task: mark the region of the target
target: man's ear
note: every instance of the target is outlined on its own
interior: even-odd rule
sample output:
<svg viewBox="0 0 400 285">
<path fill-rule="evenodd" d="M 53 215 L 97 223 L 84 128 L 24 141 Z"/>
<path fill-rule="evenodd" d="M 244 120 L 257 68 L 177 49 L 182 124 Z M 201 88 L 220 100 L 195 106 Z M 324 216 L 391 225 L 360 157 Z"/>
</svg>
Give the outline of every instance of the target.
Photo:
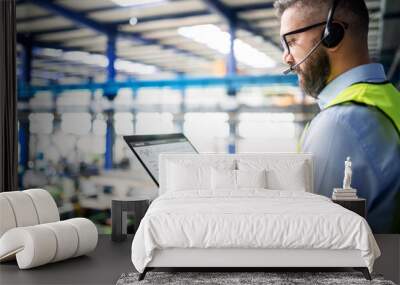
<svg viewBox="0 0 400 285">
<path fill-rule="evenodd" d="M 343 39 L 339 44 L 334 47 L 328 48 L 327 46 L 326 48 L 328 53 L 336 53 L 340 50 L 343 45 Z"/>
</svg>

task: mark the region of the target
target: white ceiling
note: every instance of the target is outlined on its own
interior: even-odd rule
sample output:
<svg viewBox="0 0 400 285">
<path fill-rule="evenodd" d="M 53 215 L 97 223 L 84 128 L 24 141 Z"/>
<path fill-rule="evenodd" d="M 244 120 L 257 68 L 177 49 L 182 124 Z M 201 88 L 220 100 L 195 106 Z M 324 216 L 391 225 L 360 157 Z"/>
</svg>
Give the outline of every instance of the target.
<svg viewBox="0 0 400 285">
<path fill-rule="evenodd" d="M 171 0 L 157 6 L 126 8 L 120 7 L 110 0 L 55 0 L 58 5 L 81 14 L 103 25 L 118 23 L 119 30 L 128 34 L 138 35 L 144 39 L 151 40 L 155 45 L 144 45 L 137 41 L 124 38 L 117 38 L 117 55 L 122 58 L 137 62 L 149 64 L 159 67 L 163 70 L 191 74 L 198 74 L 211 75 L 225 57 L 206 46 L 181 36 L 177 31 L 178 27 L 206 24 L 215 24 L 225 31 L 229 27 L 221 15 L 214 13 L 202 0 Z M 19 33 L 33 35 L 35 41 L 39 42 L 43 45 L 54 45 L 64 47 L 68 49 L 87 51 L 106 54 L 107 38 L 104 34 L 79 24 L 36 5 L 33 0 L 25 0 L 17 5 L 17 29 Z M 279 22 L 276 18 L 274 8 L 268 8 L 243 11 L 244 7 L 254 6 L 259 7 L 271 5 L 274 0 L 220 0 L 230 9 L 240 10 L 237 17 L 262 34 L 257 34 L 240 29 L 237 32 L 237 37 L 274 59 L 279 63 L 275 70 L 256 70 L 238 63 L 240 73 L 249 74 L 256 72 L 269 72 L 273 73 L 283 69 L 283 65 L 280 65 L 281 57 L 281 50 L 276 47 L 279 43 Z M 367 5 L 370 10 L 371 17 L 370 32 L 370 48 L 372 56 L 378 56 L 380 49 L 393 49 L 400 45 L 397 41 L 381 43 L 386 34 L 396 33 L 398 21 L 382 21 L 382 0 L 367 0 Z M 41 59 L 40 65 L 35 65 L 36 69 L 52 70 L 46 64 L 46 59 Z M 134 26 L 129 25 L 130 17 L 137 17 L 138 23 Z M 390 1 L 398 3 L 389 9 L 400 10 L 400 1 Z M 270 37 L 274 42 L 273 44 L 265 40 L 262 36 Z M 178 17 L 179 14 L 193 14 L 189 17 Z M 172 48 L 163 48 L 158 45 L 166 45 Z M 55 59 L 51 59 L 49 65 L 53 63 Z M 384 22 L 384 33 L 382 31 Z"/>
</svg>

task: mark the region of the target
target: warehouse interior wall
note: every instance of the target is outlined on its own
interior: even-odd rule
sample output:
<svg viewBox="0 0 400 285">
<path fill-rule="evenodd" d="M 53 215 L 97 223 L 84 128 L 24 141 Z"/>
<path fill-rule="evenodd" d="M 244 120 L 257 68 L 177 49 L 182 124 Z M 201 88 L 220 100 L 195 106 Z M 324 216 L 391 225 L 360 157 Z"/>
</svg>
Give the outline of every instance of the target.
<svg viewBox="0 0 400 285">
<path fill-rule="evenodd" d="M 316 101 L 301 92 L 295 75 L 284 76 L 279 33 L 279 22 L 273 10 L 272 1 L 161 1 L 148 7 L 119 7 L 115 1 L 76 1 L 18 0 L 16 10 L 16 24 L 2 24 L 2 29 L 15 30 L 18 45 L 5 44 L 11 35 L 1 41 L 1 69 L 8 68 L 7 72 L 1 72 L 1 89 L 1 127 L 1 170 L 9 180 L 2 189 L 45 188 L 55 199 L 62 219 L 77 216 L 87 217 L 97 223 L 100 233 L 110 233 L 110 200 L 119 193 L 129 196 L 139 192 L 154 193 L 156 186 L 123 140 L 124 135 L 184 133 L 200 153 L 290 152 L 296 152 L 298 143 L 304 128 L 319 111 Z M 372 60 L 382 62 L 387 71 L 393 70 L 392 83 L 399 84 L 399 67 L 394 64 L 399 43 L 380 39 L 389 38 L 400 9 L 394 1 L 367 0 L 371 16 L 370 47 Z M 216 43 L 225 38 L 220 51 L 206 41 L 211 37 Z M 14 1 L 1 1 L 2 9 L 15 5 Z M 2 14 L 1 21 L 13 21 L 10 15 Z M 235 57 L 235 38 L 239 39 L 238 50 Z M 18 95 L 15 89 L 15 79 L 18 83 Z"/>
</svg>

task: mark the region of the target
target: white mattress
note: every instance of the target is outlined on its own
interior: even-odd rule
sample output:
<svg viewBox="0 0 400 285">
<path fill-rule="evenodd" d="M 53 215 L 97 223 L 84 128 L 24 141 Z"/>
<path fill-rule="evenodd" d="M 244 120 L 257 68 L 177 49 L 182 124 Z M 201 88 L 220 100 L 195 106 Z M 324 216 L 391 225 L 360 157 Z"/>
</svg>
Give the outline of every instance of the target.
<svg viewBox="0 0 400 285">
<path fill-rule="evenodd" d="M 132 262 L 138 271 L 142 272 L 153 257 L 155 249 L 182 248 L 221 248 L 286 249 L 334 249 L 359 250 L 366 266 L 372 271 L 374 260 L 381 254 L 366 220 L 354 213 L 332 202 L 328 198 L 314 194 L 305 192 L 261 190 L 250 189 L 246 191 L 242 190 L 235 193 L 221 193 L 218 197 L 195 191 L 187 191 L 166 193 L 154 200 L 142 221 L 134 238 L 132 246 Z"/>
</svg>

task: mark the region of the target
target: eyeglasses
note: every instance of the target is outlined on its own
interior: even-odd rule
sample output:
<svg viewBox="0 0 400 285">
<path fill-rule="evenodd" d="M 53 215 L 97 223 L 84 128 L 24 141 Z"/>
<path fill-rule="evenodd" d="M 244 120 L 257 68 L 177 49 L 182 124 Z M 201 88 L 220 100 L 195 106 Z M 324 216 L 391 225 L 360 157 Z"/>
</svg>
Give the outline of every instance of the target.
<svg viewBox="0 0 400 285">
<path fill-rule="evenodd" d="M 312 25 L 301 28 L 284 34 L 281 37 L 281 43 L 285 51 L 287 51 L 289 55 L 290 53 L 290 43 L 293 40 L 287 37 L 296 34 L 302 33 L 320 26 L 326 25 L 328 23 L 325 21 L 323 22 L 317 23 Z M 340 22 L 344 27 L 346 29 L 348 28 L 348 24 L 344 22 Z"/>
</svg>

